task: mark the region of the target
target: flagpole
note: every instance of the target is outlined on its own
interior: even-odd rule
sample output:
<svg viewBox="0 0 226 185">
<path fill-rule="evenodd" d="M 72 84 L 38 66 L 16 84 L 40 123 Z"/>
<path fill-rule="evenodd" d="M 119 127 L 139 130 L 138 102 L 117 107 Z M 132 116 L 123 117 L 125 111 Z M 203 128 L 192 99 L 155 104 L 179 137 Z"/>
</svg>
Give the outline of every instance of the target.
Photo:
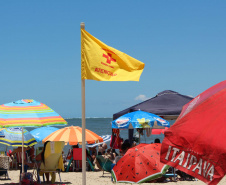
<svg viewBox="0 0 226 185">
<path fill-rule="evenodd" d="M 22 126 L 22 155 L 21 153 L 22 159 L 22 175 L 24 172 L 24 129 Z"/>
<path fill-rule="evenodd" d="M 81 79 L 82 98 L 82 185 L 86 185 L 86 144 L 85 146 L 86 142 L 86 138 L 85 133 L 86 126 L 85 111 L 85 79 Z M 81 29 L 85 29 L 85 23 L 82 22 L 80 25 Z M 81 49 L 82 51 L 82 48 Z"/>
</svg>

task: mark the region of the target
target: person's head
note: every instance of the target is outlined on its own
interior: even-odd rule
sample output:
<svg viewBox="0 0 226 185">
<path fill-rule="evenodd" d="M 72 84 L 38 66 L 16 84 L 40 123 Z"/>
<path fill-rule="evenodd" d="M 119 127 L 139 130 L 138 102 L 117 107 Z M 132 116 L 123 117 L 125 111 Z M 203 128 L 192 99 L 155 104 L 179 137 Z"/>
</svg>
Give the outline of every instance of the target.
<svg viewBox="0 0 226 185">
<path fill-rule="evenodd" d="M 122 143 L 126 144 L 130 144 L 130 143 L 129 139 L 127 139 Z"/>
<path fill-rule="evenodd" d="M 121 144 L 123 144 L 124 140 L 123 138 L 119 138 L 121 139 Z"/>
<path fill-rule="evenodd" d="M 154 141 L 154 143 L 160 143 L 160 139 L 156 138 Z"/>
<path fill-rule="evenodd" d="M 73 145 L 72 148 L 79 148 L 79 147 L 78 143 L 77 145 Z"/>
<path fill-rule="evenodd" d="M 92 152 L 92 155 L 96 155 L 96 151 L 94 149 Z"/>
<path fill-rule="evenodd" d="M 131 146 L 131 145 L 128 139 L 127 139 L 123 142 L 122 147 L 126 148 L 130 148 Z"/>
<path fill-rule="evenodd" d="M 131 147 L 135 147 L 136 146 L 136 142 L 134 141 L 131 146 Z"/>
<path fill-rule="evenodd" d="M 121 150 L 124 155 L 131 146 L 130 144 L 126 139 L 123 144 L 121 146 Z"/>
<path fill-rule="evenodd" d="M 96 146 L 92 147 L 90 147 L 89 150 L 95 151 L 96 150 Z"/>
<path fill-rule="evenodd" d="M 101 143 L 98 148 L 99 151 L 100 147 L 101 149 L 103 145 Z"/>
<path fill-rule="evenodd" d="M 107 148 L 107 153 L 111 153 L 112 152 L 110 148 L 108 150 Z"/>
<path fill-rule="evenodd" d="M 108 144 L 104 143 L 103 142 L 102 147 L 105 151 L 107 149 L 107 145 Z"/>
<path fill-rule="evenodd" d="M 86 155 L 89 156 L 90 156 L 90 154 L 88 150 L 86 148 Z"/>
<path fill-rule="evenodd" d="M 98 148 L 98 152 L 101 152 L 99 153 L 104 154 L 106 149 L 107 149 L 107 145 L 108 144 L 105 143 L 101 144 Z"/>
</svg>

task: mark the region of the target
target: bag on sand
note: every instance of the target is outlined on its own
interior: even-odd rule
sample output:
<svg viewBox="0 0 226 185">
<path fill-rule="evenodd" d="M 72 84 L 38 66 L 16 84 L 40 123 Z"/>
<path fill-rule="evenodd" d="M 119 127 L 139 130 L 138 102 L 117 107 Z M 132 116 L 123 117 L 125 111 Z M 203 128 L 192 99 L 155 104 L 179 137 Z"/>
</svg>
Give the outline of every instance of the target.
<svg viewBox="0 0 226 185">
<path fill-rule="evenodd" d="M 21 175 L 21 184 L 23 185 L 27 185 L 34 184 L 33 181 L 33 174 L 31 173 L 24 173 L 22 174 Z"/>
</svg>

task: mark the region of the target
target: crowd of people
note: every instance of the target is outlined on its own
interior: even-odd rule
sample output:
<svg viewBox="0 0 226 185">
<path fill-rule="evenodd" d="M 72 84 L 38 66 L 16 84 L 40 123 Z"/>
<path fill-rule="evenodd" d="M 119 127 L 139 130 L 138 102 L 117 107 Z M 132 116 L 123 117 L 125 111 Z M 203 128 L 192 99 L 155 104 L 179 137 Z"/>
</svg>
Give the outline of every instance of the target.
<svg viewBox="0 0 226 185">
<path fill-rule="evenodd" d="M 136 142 L 134 140 L 131 144 L 128 139 L 124 141 L 122 140 L 121 147 L 118 149 L 114 149 L 113 147 L 109 147 L 108 149 L 108 145 L 105 143 L 100 144 L 99 146 L 91 147 L 87 149 L 86 150 L 86 155 L 94 166 L 98 168 L 98 161 L 96 160 L 96 156 L 102 156 L 106 159 L 109 159 L 112 163 L 116 163 L 116 157 L 118 156 L 122 156 L 127 152 L 129 148 L 136 146 Z M 68 163 L 68 159 L 69 161 L 73 155 L 73 148 L 79 148 L 79 145 L 73 145 L 71 149 L 69 149 L 69 151 L 67 155 L 65 156 L 64 161 L 66 163 Z"/>
<path fill-rule="evenodd" d="M 126 140 L 121 139 L 121 141 L 120 148 L 116 149 L 112 147 L 107 148 L 109 146 L 105 143 L 100 144 L 98 147 L 91 147 L 87 149 L 86 150 L 86 154 L 87 158 L 91 161 L 92 165 L 96 167 L 96 169 L 99 167 L 97 159 L 96 161 L 96 156 L 102 156 L 106 159 L 108 159 L 114 164 L 123 156 L 124 156 L 127 151 L 131 148 L 137 145 L 135 141 L 130 142 L 127 138 Z M 34 163 L 36 166 L 38 163 L 39 167 L 41 163 L 45 163 L 44 157 L 45 147 L 45 143 L 44 146 L 41 152 L 37 155 L 35 155 L 35 150 L 34 146 L 30 147 L 25 147 L 24 150 L 24 156 L 25 164 L 24 168 L 25 172 L 30 167 L 34 167 Z M 21 170 L 22 158 L 22 147 L 19 147 L 11 151 L 7 154 L 13 159 L 17 160 L 16 164 L 19 169 Z M 68 160 L 70 160 L 73 156 L 73 149 L 75 148 L 79 148 L 79 145 L 73 145 L 66 156 L 64 158 L 64 163 L 68 165 Z M 47 173 L 45 174 L 47 181 L 49 181 L 49 174 Z M 156 139 L 154 143 L 160 143 L 160 139 Z M 62 156 L 64 156 L 64 152 L 63 151 Z"/>
</svg>

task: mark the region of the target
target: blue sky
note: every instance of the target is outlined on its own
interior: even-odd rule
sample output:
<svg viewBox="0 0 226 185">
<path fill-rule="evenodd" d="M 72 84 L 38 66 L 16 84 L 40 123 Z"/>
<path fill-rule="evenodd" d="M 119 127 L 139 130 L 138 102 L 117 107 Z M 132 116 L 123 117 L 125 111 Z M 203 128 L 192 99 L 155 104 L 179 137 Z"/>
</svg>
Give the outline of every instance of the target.
<svg viewBox="0 0 226 185">
<path fill-rule="evenodd" d="M 196 96 L 206 89 L 219 82 L 225 80 L 226 74 L 226 1 L 199 0 L 195 1 L 167 0 L 163 1 L 145 0 L 140 1 L 128 0 L 102 1 L 47 0 L 33 1 L 1 0 L 0 5 L 0 57 L 1 69 L 0 78 L 1 88 L 0 105 L 20 99 L 31 98 L 46 104 L 64 117 L 81 117 L 81 50 L 80 23 L 85 21 L 85 27 L 88 32 L 106 44 L 115 48 L 145 63 L 145 67 L 139 82 L 102 82 L 86 80 L 86 117 L 112 117 L 112 114 L 142 101 L 138 97 L 149 98 L 164 90 L 173 90 L 182 94 Z"/>
</svg>

